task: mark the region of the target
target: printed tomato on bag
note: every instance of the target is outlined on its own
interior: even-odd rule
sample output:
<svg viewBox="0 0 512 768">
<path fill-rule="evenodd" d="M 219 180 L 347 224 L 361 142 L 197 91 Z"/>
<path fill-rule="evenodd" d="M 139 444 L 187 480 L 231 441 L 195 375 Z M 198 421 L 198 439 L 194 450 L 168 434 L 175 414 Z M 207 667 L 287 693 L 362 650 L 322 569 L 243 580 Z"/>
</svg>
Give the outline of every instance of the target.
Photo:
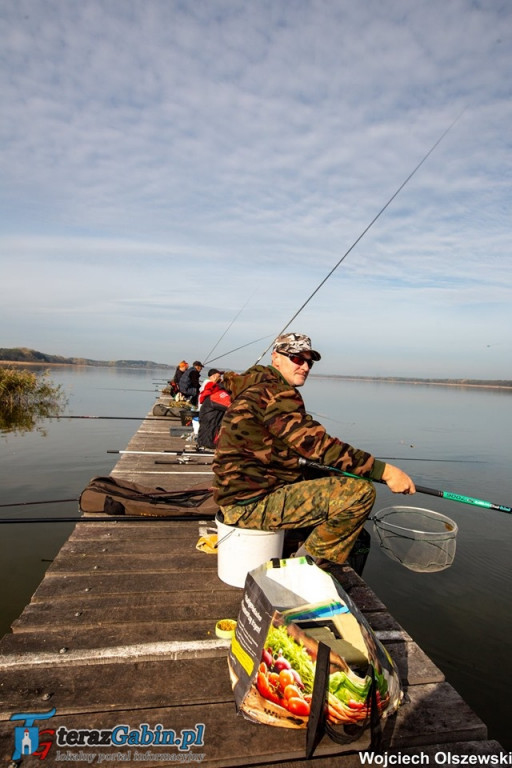
<svg viewBox="0 0 512 768">
<path fill-rule="evenodd" d="M 292 728 L 307 728 L 312 705 L 319 647 L 328 645 L 328 664 L 326 689 L 320 701 L 325 702 L 323 717 L 332 726 L 349 727 L 348 732 L 355 735 L 349 748 L 366 748 L 368 740 L 360 738 L 370 724 L 393 713 L 400 704 L 402 693 L 396 667 L 360 612 L 336 580 L 303 557 L 279 561 L 280 567 L 275 568 L 275 561 L 263 565 L 248 574 L 236 629 L 228 657 L 231 679 L 238 711 L 251 720 L 269 725 Z M 343 740 L 350 742 L 351 737 L 344 734 Z"/>
</svg>

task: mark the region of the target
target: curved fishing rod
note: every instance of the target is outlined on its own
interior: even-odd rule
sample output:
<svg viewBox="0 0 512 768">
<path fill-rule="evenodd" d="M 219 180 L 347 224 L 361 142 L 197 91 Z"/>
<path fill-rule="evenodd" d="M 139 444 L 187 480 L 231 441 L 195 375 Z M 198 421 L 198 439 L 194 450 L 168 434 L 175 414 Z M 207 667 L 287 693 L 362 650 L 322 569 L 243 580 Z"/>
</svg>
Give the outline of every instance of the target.
<svg viewBox="0 0 512 768">
<path fill-rule="evenodd" d="M 397 189 L 349 248 L 296 312 L 292 317 L 276 336 L 281 336 L 336 270 L 389 206 L 438 146 L 445 137 L 451 130 L 461 117 L 465 110 L 463 110 L 440 136 L 423 158 L 401 184 Z M 264 351 L 257 360 L 256 365 L 270 349 L 272 345 L 271 343 Z"/>
</svg>

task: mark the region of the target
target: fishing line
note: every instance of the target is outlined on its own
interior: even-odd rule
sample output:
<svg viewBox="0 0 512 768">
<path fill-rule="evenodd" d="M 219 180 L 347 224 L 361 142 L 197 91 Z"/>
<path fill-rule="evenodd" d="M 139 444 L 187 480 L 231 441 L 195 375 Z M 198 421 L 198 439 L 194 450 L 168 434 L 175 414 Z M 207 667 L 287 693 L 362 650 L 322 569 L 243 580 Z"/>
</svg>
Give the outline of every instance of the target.
<svg viewBox="0 0 512 768">
<path fill-rule="evenodd" d="M 435 150 L 461 117 L 465 110 L 463 110 L 440 136 L 423 158 L 401 184 L 394 193 L 361 233 L 335 265 L 296 312 L 288 322 L 276 336 L 282 335 L 285 331 L 297 317 L 345 259 L 371 228 L 398 195 Z M 257 364 L 270 349 L 272 345 L 271 343 L 259 357 L 255 364 Z"/>
<path fill-rule="evenodd" d="M 410 461 L 427 462 L 450 463 L 461 463 L 465 464 L 478 463 L 487 463 L 483 460 L 467 460 L 463 459 L 459 460 L 453 459 L 431 458 L 403 457 L 376 457 L 383 461 Z"/>
<path fill-rule="evenodd" d="M 255 340 L 240 346 L 210 360 L 207 362 L 213 362 L 231 354 L 253 344 L 268 338 L 275 338 L 268 334 Z"/>
<path fill-rule="evenodd" d="M 254 292 L 244 305 L 238 312 L 232 320 L 224 332 L 220 337 L 214 346 L 210 350 L 205 357 L 205 365 L 210 362 L 210 356 L 215 350 L 224 337 L 228 332 L 235 322 L 240 315 L 247 306 L 254 296 L 256 292 Z"/>
</svg>

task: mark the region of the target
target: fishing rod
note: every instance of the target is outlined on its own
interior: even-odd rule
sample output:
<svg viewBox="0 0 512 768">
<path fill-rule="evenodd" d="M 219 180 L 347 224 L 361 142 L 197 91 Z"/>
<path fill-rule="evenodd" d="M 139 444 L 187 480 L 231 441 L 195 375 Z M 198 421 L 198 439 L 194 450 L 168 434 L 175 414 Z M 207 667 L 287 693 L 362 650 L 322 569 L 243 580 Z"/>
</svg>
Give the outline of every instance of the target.
<svg viewBox="0 0 512 768">
<path fill-rule="evenodd" d="M 401 184 L 348 249 L 300 307 L 277 335 L 278 336 L 282 335 L 285 331 L 302 311 L 321 288 L 376 222 L 402 190 L 408 183 L 458 121 L 465 110 L 463 110 L 440 136 L 421 160 Z M 273 344 L 271 343 L 260 356 L 255 364 L 257 364 L 269 350 Z"/>
<path fill-rule="evenodd" d="M 112 454 L 146 455 L 156 455 L 198 457 L 213 457 L 214 453 L 210 451 L 188 451 L 184 450 L 176 451 L 171 450 L 157 451 L 146 451 L 124 450 L 107 450 L 107 453 Z"/>
<path fill-rule="evenodd" d="M 64 419 L 82 419 L 105 420 L 130 420 L 145 421 L 143 420 L 152 421 L 170 421 L 168 420 L 174 417 L 158 417 L 146 416 L 138 417 L 116 416 L 104 416 L 82 415 L 61 415 L 57 416 L 51 416 L 50 419 L 55 419 L 59 420 Z"/>
<path fill-rule="evenodd" d="M 211 462 L 205 461 L 193 462 L 189 462 L 188 458 L 185 460 L 181 460 L 181 462 L 179 458 L 175 461 L 157 460 L 153 461 L 155 465 L 172 465 L 187 466 L 185 465 L 194 466 L 211 466 Z"/>
<path fill-rule="evenodd" d="M 137 451 L 107 451 L 107 453 L 118 453 L 122 455 L 128 454 L 130 456 L 173 456 L 189 459 L 210 459 L 214 456 L 213 451 Z"/>
<path fill-rule="evenodd" d="M 202 514 L 200 515 L 158 516 L 142 516 L 138 517 L 130 516 L 115 516 L 99 517 L 95 518 L 91 517 L 71 517 L 23 518 L 0 518 L 0 524 L 6 524 L 55 523 L 77 523 L 130 522 L 187 522 L 203 520 L 215 520 L 215 514 Z"/>
<path fill-rule="evenodd" d="M 153 451 L 117 450 L 107 450 L 107 454 L 134 455 L 146 455 L 183 456 L 194 458 L 204 457 L 205 458 L 211 458 L 215 455 L 213 451 L 175 451 L 171 450 Z M 449 459 L 423 458 L 419 457 L 377 457 L 383 461 L 409 461 L 426 462 L 449 463 L 462 463 L 466 464 L 473 463 L 485 463 L 483 460 Z"/>
<path fill-rule="evenodd" d="M 30 505 L 51 504 L 64 503 L 78 501 L 77 497 L 73 498 L 48 500 L 42 501 L 29 501 L 13 503 L 6 503 L 0 504 L 0 508 L 11 507 L 26 506 Z"/>
<path fill-rule="evenodd" d="M 491 502 L 470 497 L 461 494 L 444 491 L 422 486 L 414 484 L 417 492 L 442 498 L 448 500 L 454 501 L 493 510 L 512 514 L 512 509 L 510 506 L 495 504 Z M 346 472 L 337 468 L 300 457 L 298 462 L 300 466 L 308 467 L 324 471 L 332 471 L 347 477 L 368 481 L 368 479 L 352 473 Z M 385 484 L 384 480 L 377 480 L 376 482 Z"/>
</svg>

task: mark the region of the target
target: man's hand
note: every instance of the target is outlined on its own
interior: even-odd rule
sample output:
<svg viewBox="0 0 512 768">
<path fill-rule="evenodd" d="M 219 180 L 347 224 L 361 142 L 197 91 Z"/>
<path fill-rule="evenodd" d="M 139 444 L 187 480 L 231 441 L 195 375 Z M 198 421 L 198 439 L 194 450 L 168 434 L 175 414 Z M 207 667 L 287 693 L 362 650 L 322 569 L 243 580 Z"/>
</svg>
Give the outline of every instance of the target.
<svg viewBox="0 0 512 768">
<path fill-rule="evenodd" d="M 392 492 L 397 493 L 411 494 L 416 492 L 415 486 L 413 480 L 404 472 L 396 466 L 386 463 L 382 478 Z"/>
</svg>

